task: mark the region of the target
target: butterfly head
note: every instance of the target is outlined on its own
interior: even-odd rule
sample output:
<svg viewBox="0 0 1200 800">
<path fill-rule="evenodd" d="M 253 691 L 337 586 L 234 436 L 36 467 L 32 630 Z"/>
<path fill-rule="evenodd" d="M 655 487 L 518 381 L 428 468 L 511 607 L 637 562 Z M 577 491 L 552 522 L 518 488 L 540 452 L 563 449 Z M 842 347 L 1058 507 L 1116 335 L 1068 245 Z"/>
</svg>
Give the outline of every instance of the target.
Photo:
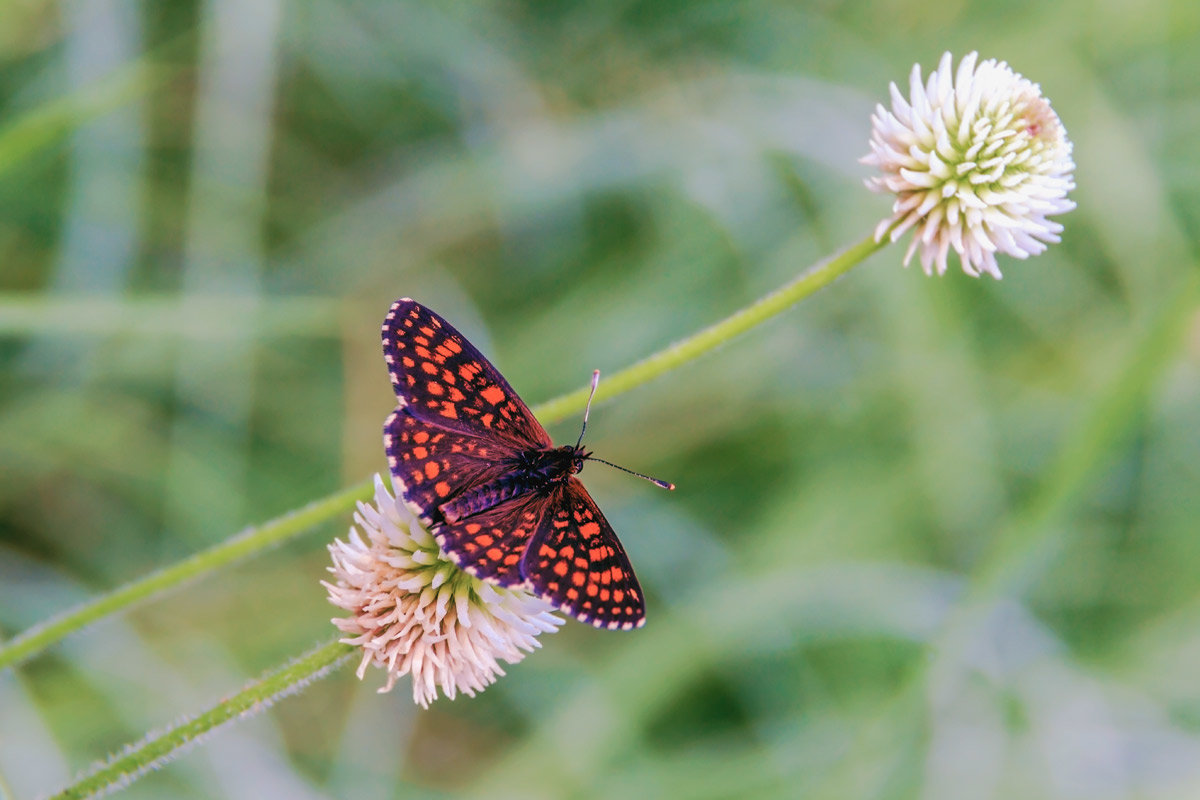
<svg viewBox="0 0 1200 800">
<path fill-rule="evenodd" d="M 568 476 L 576 474 L 582 471 L 584 462 L 590 458 L 592 454 L 583 447 L 567 445 L 548 451 L 544 467 L 549 471 L 556 472 L 563 480 Z"/>
</svg>

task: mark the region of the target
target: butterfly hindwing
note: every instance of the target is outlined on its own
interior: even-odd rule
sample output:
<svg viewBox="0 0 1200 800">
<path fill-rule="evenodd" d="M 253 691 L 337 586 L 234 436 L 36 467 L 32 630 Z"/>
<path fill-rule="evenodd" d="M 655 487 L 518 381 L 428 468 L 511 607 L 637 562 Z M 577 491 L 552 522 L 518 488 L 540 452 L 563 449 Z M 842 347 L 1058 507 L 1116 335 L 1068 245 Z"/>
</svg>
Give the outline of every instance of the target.
<svg viewBox="0 0 1200 800">
<path fill-rule="evenodd" d="M 534 495 L 526 495 L 507 500 L 492 508 L 454 523 L 445 523 L 435 528 L 435 537 L 442 548 L 462 569 L 477 577 L 507 587 L 517 587 L 526 583 L 520 567 L 521 559 L 544 513 L 545 498 Z"/>
<path fill-rule="evenodd" d="M 457 330 L 437 314 L 407 297 L 394 302 L 386 317 L 382 329 L 384 353 L 395 392 L 402 407 L 406 407 L 412 415 L 442 427 L 469 435 L 501 438 L 523 448 L 552 447 L 552 440 L 525 404 L 493 365 Z"/>
<path fill-rule="evenodd" d="M 578 479 L 571 477 L 563 485 L 553 490 L 540 514 L 540 522 L 521 562 L 521 569 L 533 593 L 579 619 L 597 627 L 630 629 L 644 625 L 644 598 L 627 556 L 614 531 Z"/>
<path fill-rule="evenodd" d="M 444 521 L 438 506 L 468 489 L 486 483 L 503 474 L 506 469 L 504 462 L 513 452 L 511 446 L 503 440 L 471 436 L 427 422 L 412 415 L 407 407 L 400 407 L 390 415 L 384 425 L 384 443 L 391 473 L 403 484 L 405 500 L 426 525 L 436 525 Z"/>
</svg>

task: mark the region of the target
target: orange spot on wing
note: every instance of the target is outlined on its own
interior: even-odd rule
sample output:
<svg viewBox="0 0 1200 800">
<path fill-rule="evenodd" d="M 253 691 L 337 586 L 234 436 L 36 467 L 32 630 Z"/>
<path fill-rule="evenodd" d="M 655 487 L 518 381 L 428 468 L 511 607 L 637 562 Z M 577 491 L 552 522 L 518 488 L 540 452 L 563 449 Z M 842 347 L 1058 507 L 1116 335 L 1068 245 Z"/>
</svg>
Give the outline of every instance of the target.
<svg viewBox="0 0 1200 800">
<path fill-rule="evenodd" d="M 438 463 L 434 461 L 430 461 L 425 464 L 424 471 L 426 476 L 430 479 L 436 478 L 440 471 L 440 467 Z"/>
<path fill-rule="evenodd" d="M 413 434 L 413 441 L 418 444 L 422 444 L 429 440 L 429 434 L 424 431 L 418 431 Z"/>
<path fill-rule="evenodd" d="M 494 385 L 490 385 L 480 391 L 480 396 L 492 405 L 498 405 L 506 399 L 505 391 Z"/>
<path fill-rule="evenodd" d="M 458 417 L 456 408 L 454 404 L 450 402 L 443 402 L 440 414 L 445 417 L 453 419 L 457 419 Z"/>
<path fill-rule="evenodd" d="M 450 493 L 450 485 L 444 481 L 441 481 L 436 484 L 434 488 L 436 494 L 440 497 L 444 498 Z"/>
<path fill-rule="evenodd" d="M 493 547 L 486 551 L 486 556 L 493 561 L 499 561 L 503 558 L 504 554 L 499 548 Z"/>
<path fill-rule="evenodd" d="M 569 569 L 568 564 L 564 561 L 558 561 L 553 568 L 554 573 L 561 577 L 565 577 Z"/>
<path fill-rule="evenodd" d="M 580 526 L 580 533 L 585 536 L 590 538 L 599 535 L 600 531 L 600 527 L 598 523 L 594 522 L 589 522 Z"/>
</svg>

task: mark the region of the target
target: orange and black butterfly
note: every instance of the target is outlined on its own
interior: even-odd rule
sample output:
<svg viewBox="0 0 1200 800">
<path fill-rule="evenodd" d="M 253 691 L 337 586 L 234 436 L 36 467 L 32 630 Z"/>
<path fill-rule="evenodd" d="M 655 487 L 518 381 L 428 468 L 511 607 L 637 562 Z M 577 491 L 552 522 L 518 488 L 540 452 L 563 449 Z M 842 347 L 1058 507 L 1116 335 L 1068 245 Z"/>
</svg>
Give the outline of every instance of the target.
<svg viewBox="0 0 1200 800">
<path fill-rule="evenodd" d="M 611 527 L 576 475 L 593 456 L 580 444 L 557 447 L 521 399 L 491 363 L 443 318 L 409 298 L 394 302 L 382 327 L 384 355 L 399 403 L 384 425 L 385 447 L 392 473 L 403 485 L 404 499 L 434 534 L 439 546 L 466 572 L 502 586 L 525 589 L 595 627 L 631 629 L 645 624 L 644 598 L 625 551 Z M 674 485 L 650 479 L 666 489 Z"/>
</svg>

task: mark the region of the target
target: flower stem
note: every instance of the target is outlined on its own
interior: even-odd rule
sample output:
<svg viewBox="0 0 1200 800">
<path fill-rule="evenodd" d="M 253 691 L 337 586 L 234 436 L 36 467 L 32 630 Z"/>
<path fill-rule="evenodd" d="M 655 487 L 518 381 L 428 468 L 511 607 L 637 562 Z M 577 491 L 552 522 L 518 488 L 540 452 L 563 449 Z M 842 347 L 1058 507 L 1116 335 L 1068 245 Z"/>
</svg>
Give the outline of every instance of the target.
<svg viewBox="0 0 1200 800">
<path fill-rule="evenodd" d="M 598 400 L 622 394 L 696 358 L 777 315 L 825 286 L 886 245 L 887 241 L 877 243 L 872 235 L 860 242 L 803 272 L 795 279 L 721 321 L 626 368 L 605 377 L 595 393 Z M 549 422 L 555 422 L 582 410 L 590 393 L 590 386 L 586 386 L 537 406 L 534 410 L 538 417 Z"/>
<path fill-rule="evenodd" d="M 0 670 L 24 660 L 84 626 L 236 560 L 248 556 L 300 534 L 311 527 L 352 509 L 357 501 L 369 500 L 373 490 L 373 480 L 368 479 L 317 501 L 304 508 L 248 530 L 212 548 L 93 599 L 64 614 L 21 633 L 6 644 L 0 644 Z M 869 237 L 807 270 L 788 283 L 723 320 L 640 361 L 607 377 L 597 390 L 597 399 L 620 395 L 698 357 L 775 316 L 829 284 L 887 244 Z M 533 414 L 549 424 L 583 411 L 591 387 L 584 387 L 534 407 Z"/>
<path fill-rule="evenodd" d="M 6 643 L 0 644 L 0 669 L 17 663 L 37 653 L 71 633 L 91 623 L 230 563 L 280 543 L 324 521 L 354 508 L 356 501 L 369 499 L 373 491 L 373 481 L 366 480 L 259 526 L 250 528 L 215 546 L 88 601 L 54 618 L 30 628 Z"/>
<path fill-rule="evenodd" d="M 51 796 L 50 800 L 63 800 L 96 796 L 129 783 L 170 761 L 184 748 L 196 743 L 221 725 L 237 718 L 246 718 L 262 711 L 281 698 L 298 691 L 313 681 L 325 676 L 354 653 L 354 647 L 334 640 L 318 647 L 259 679 L 238 693 L 196 716 L 176 724 L 161 734 L 151 735 L 98 765 L 69 786 Z"/>
</svg>

